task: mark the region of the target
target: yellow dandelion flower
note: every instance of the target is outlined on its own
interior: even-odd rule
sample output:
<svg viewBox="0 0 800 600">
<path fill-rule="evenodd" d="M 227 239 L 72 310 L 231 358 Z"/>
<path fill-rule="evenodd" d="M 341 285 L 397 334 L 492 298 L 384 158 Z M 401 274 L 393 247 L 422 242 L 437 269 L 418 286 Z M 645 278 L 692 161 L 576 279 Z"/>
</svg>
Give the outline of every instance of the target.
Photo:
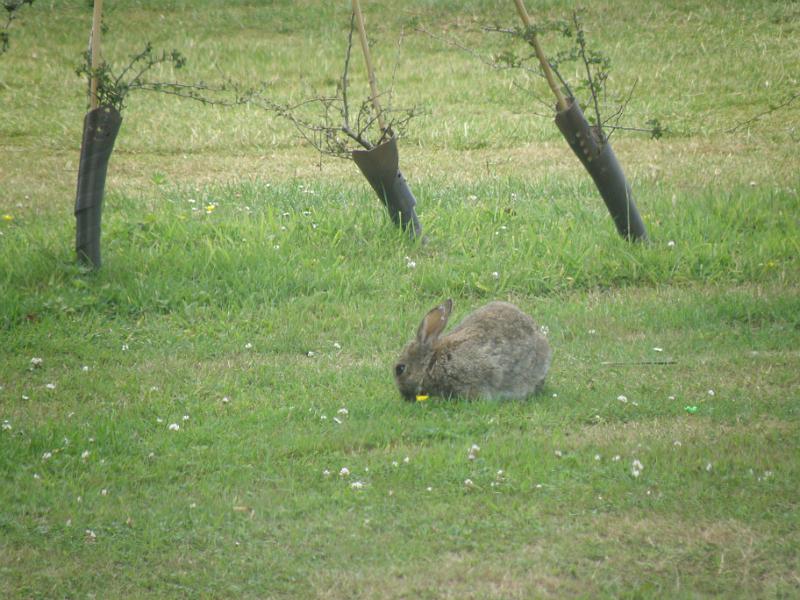
<svg viewBox="0 0 800 600">
<path fill-rule="evenodd" d="M 416 395 L 416 401 L 419 402 L 423 402 L 428 400 L 430 396 L 426 395 Z"/>
<path fill-rule="evenodd" d="M 4 214 L 2 217 L 3 220 L 7 222 L 13 221 L 14 219 L 13 215 L 8 214 Z"/>
</svg>

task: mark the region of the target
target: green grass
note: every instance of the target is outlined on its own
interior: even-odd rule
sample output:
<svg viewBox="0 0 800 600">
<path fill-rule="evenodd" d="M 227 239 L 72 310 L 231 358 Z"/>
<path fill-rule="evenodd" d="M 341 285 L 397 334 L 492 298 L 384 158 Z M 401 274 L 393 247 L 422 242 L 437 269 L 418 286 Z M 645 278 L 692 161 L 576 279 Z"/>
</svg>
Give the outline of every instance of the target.
<svg viewBox="0 0 800 600">
<path fill-rule="evenodd" d="M 481 23 L 515 22 L 511 2 L 411 2 L 400 12 L 387 2 L 364 2 L 380 74 L 400 58 L 396 86 L 399 104 L 418 103 L 427 109 L 400 143 L 401 164 L 415 194 L 428 243 L 414 244 L 396 231 L 352 163 L 317 158 L 286 125 L 258 111 L 205 108 L 158 96 L 132 95 L 110 167 L 103 224 L 103 269 L 91 274 L 74 264 L 72 207 L 85 88 L 70 73 L 88 33 L 88 10 L 77 0 L 57 9 L 42 1 L 22 10 L 0 66 L 0 209 L 14 219 L 0 221 L 0 594 L 10 598 L 96 597 L 497 598 L 564 597 L 794 597 L 800 593 L 797 487 L 800 483 L 800 210 L 795 103 L 734 135 L 725 131 L 796 90 L 798 11 L 768 2 L 666 3 L 641 11 L 636 3 L 593 3 L 585 17 L 593 41 L 614 58 L 617 86 L 641 77 L 629 109 L 634 122 L 657 116 L 673 131 L 660 142 L 615 133 L 614 147 L 628 175 L 653 243 L 635 246 L 620 240 L 596 191 L 548 119 L 504 77 L 435 39 L 409 30 L 398 52 L 397 33 L 415 19 L 438 34 L 453 20 L 468 28 L 461 39 L 482 44 Z M 348 16 L 346 3 L 132 2 L 113 3 L 106 53 L 120 59 L 147 39 L 187 54 L 191 75 L 213 79 L 216 64 L 241 79 L 271 79 L 276 95 L 297 97 L 338 77 Z M 544 394 L 525 402 L 402 401 L 392 382 L 392 363 L 426 311 L 446 296 L 454 298 L 456 320 L 491 299 L 510 299 L 548 327 L 555 358 Z M 563 16 L 561 2 L 528 8 Z M 358 62 L 353 85 L 367 86 Z"/>
</svg>

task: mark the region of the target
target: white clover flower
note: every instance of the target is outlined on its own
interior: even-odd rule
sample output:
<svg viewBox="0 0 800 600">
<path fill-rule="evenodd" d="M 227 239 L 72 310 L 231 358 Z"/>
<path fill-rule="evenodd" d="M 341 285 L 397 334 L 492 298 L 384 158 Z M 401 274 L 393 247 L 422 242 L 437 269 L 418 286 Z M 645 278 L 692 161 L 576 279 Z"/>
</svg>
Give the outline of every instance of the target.
<svg viewBox="0 0 800 600">
<path fill-rule="evenodd" d="M 597 333 L 595 329 L 590 329 L 589 331 L 588 329 L 588 334 L 593 335 L 595 335 Z"/>
<path fill-rule="evenodd" d="M 617 398 L 617 400 L 623 403 L 627 403 L 628 402 L 628 398 L 624 395 L 619 395 Z"/>
<path fill-rule="evenodd" d="M 244 348 L 247 349 L 252 349 L 253 346 L 252 343 L 249 342 L 245 344 Z"/>
<path fill-rule="evenodd" d="M 709 389 L 707 393 L 708 393 L 709 396 L 713 396 L 715 395 L 715 391 L 713 389 Z"/>
<path fill-rule="evenodd" d="M 38 473 L 34 473 L 33 476 L 34 479 L 36 480 L 40 480 L 41 478 L 41 477 Z"/>
<path fill-rule="evenodd" d="M 392 461 L 391 465 L 394 467 L 398 467 L 399 465 L 398 461 Z"/>
<path fill-rule="evenodd" d="M 474 452 L 475 453 L 480 452 L 481 448 L 476 444 L 472 444 L 469 450 L 470 452 Z"/>
<path fill-rule="evenodd" d="M 84 450 L 81 454 L 81 459 L 86 460 L 90 455 L 90 451 L 88 450 Z"/>
<path fill-rule="evenodd" d="M 495 279 L 499 279 L 499 272 L 495 271 L 491 273 L 492 278 Z"/>
<path fill-rule="evenodd" d="M 337 349 L 341 349 L 342 347 L 340 343 L 338 342 L 334 342 L 333 345 L 334 348 Z"/>
<path fill-rule="evenodd" d="M 642 464 L 638 459 L 634 459 L 633 463 L 632 464 L 632 474 L 633 476 L 638 478 L 640 476 L 641 472 L 644 468 Z"/>
<path fill-rule="evenodd" d="M 9 420 L 5 419 L 4 419 L 2 423 L 2 430 L 7 431 L 11 430 L 12 426 Z"/>
<path fill-rule="evenodd" d="M 364 482 L 360 481 L 355 481 L 351 483 L 351 489 L 361 489 L 365 486 Z"/>
<path fill-rule="evenodd" d="M 322 474 L 324 477 L 328 477 L 332 474 L 331 473 L 328 469 L 324 469 L 322 472 Z"/>
<path fill-rule="evenodd" d="M 107 496 L 108 494 L 108 490 L 106 488 L 102 488 L 100 493 L 102 497 L 103 496 Z"/>
<path fill-rule="evenodd" d="M 403 460 L 404 463 L 407 464 L 410 462 L 410 457 L 408 456 L 406 456 Z"/>
<path fill-rule="evenodd" d="M 464 486 L 468 488 L 470 488 L 474 487 L 475 484 L 474 483 L 471 479 L 468 478 L 464 480 Z"/>
<path fill-rule="evenodd" d="M 42 458 L 43 461 L 50 459 L 52 456 L 52 452 L 51 452 L 48 451 L 43 453 Z"/>
<path fill-rule="evenodd" d="M 53 383 L 49 383 L 44 386 L 48 389 L 52 390 L 56 389 L 56 385 Z"/>
<path fill-rule="evenodd" d="M 616 462 L 620 460 L 621 458 L 621 456 L 619 455 L 614 455 L 616 456 L 612 457 L 612 461 Z"/>
<path fill-rule="evenodd" d="M 84 365 L 81 370 L 84 372 L 88 372 L 89 371 L 89 367 L 88 365 Z"/>
<path fill-rule="evenodd" d="M 671 248 L 676 246 L 674 245 L 676 245 L 674 240 L 670 240 L 667 242 L 667 246 Z"/>
<path fill-rule="evenodd" d="M 601 455 L 597 454 L 595 454 L 594 459 L 596 461 L 600 461 L 601 459 Z"/>
<path fill-rule="evenodd" d="M 705 468 L 707 472 L 711 472 L 713 468 L 712 463 L 708 462 Z"/>
<path fill-rule="evenodd" d="M 554 454 L 555 454 L 556 457 L 560 458 L 564 455 L 563 454 L 561 450 L 555 450 Z"/>
<path fill-rule="evenodd" d="M 342 477 L 346 477 L 350 475 L 350 472 L 348 468 L 347 467 L 343 467 L 340 469 L 339 476 Z"/>
<path fill-rule="evenodd" d="M 230 398 L 228 396 L 224 396 L 221 401 L 222 401 L 223 404 L 226 404 L 230 402 Z"/>
<path fill-rule="evenodd" d="M 429 485 L 426 489 L 426 491 L 431 492 L 433 491 L 433 488 L 430 486 Z"/>
<path fill-rule="evenodd" d="M 347 416 L 349 413 L 348 409 L 343 407 L 344 408 L 340 408 L 337 412 L 337 414 L 344 416 Z"/>
<path fill-rule="evenodd" d="M 310 350 L 306 352 L 307 357 L 313 357 L 315 356 L 315 352 Z"/>
<path fill-rule="evenodd" d="M 184 415 L 182 418 L 183 421 L 188 421 L 190 418 L 190 416 L 188 415 Z"/>
<path fill-rule="evenodd" d="M 30 363 L 32 368 L 36 368 L 42 366 L 43 363 L 43 359 L 39 357 L 34 357 L 30 359 Z"/>
<path fill-rule="evenodd" d="M 171 423 L 168 427 L 169 430 L 172 431 L 177 431 L 180 429 L 180 425 L 177 423 Z"/>
<path fill-rule="evenodd" d="M 411 260 L 410 259 L 407 263 L 407 268 L 414 269 L 417 265 L 415 261 Z"/>
<path fill-rule="evenodd" d="M 123 343 L 121 348 L 123 352 L 124 351 L 128 351 L 129 350 L 129 346 L 127 343 Z"/>
</svg>

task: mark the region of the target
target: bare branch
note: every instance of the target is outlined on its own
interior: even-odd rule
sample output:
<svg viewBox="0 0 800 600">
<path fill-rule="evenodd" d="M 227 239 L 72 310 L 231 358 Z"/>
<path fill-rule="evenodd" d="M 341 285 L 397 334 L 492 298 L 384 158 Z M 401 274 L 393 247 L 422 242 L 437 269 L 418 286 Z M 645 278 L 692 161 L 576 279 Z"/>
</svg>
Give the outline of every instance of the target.
<svg viewBox="0 0 800 600">
<path fill-rule="evenodd" d="M 596 83 L 592 75 L 592 70 L 587 55 L 584 31 L 577 10 L 573 10 L 573 21 L 575 28 L 579 55 L 583 62 L 587 75 L 588 86 L 591 94 L 595 111 L 597 129 L 602 139 L 605 138 L 602 127 L 602 119 L 599 107 Z"/>
<path fill-rule="evenodd" d="M 739 130 L 746 127 L 759 120 L 779 110 L 788 106 L 800 97 L 800 92 L 794 92 L 779 104 L 772 106 L 767 110 L 757 114 L 751 118 L 737 124 L 733 127 L 727 130 L 726 133 L 734 133 Z"/>
<path fill-rule="evenodd" d="M 349 72 L 351 62 L 355 17 L 353 13 L 351 19 L 344 59 L 342 74 L 337 85 L 336 94 L 332 96 L 316 96 L 292 105 L 282 105 L 255 93 L 247 102 L 271 112 L 289 121 L 298 131 L 319 153 L 349 160 L 354 145 L 369 150 L 386 140 L 387 136 L 402 134 L 410 120 L 418 114 L 415 109 L 396 109 L 391 107 L 392 86 L 388 93 L 389 102 L 377 114 L 369 98 L 363 101 L 355 112 L 351 104 Z M 374 139 L 370 139 L 370 133 L 378 129 Z M 385 127 L 378 126 L 381 120 L 385 120 Z"/>
<path fill-rule="evenodd" d="M 634 81 L 629 91 L 627 96 L 615 112 L 604 122 L 600 126 L 603 130 L 610 121 L 614 121 L 613 125 L 608 125 L 608 126 L 611 131 L 607 136 L 608 140 L 616 129 L 627 129 L 618 126 L 619 122 L 624 114 L 631 99 L 634 91 L 638 83 L 638 78 L 634 80 Z M 627 128 L 631 130 L 636 128 Z"/>
</svg>

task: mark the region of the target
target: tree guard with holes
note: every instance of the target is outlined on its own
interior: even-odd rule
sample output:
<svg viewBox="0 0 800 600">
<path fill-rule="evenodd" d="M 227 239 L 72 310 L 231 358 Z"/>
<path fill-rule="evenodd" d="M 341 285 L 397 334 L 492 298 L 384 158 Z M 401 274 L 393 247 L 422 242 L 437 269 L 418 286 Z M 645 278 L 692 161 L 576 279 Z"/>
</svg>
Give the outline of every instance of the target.
<svg viewBox="0 0 800 600">
<path fill-rule="evenodd" d="M 108 164 L 122 120 L 121 114 L 114 107 L 101 106 L 88 112 L 85 117 L 79 167 L 75 207 L 76 227 L 76 248 L 78 259 L 85 264 L 97 268 L 101 266 L 100 238 L 102 205 Z"/>
<path fill-rule="evenodd" d="M 636 241 L 647 241 L 647 232 L 634 202 L 631 190 L 620 165 L 609 143 L 595 127 L 590 126 L 574 98 L 568 98 L 566 110 L 557 110 L 555 122 L 567 142 L 591 176 L 606 205 L 620 235 L 629 240 Z"/>
<path fill-rule="evenodd" d="M 396 136 L 392 135 L 389 140 L 368 150 L 352 150 L 352 156 L 353 160 L 366 178 L 387 209 L 393 222 L 409 233 L 412 238 L 420 237 L 422 230 L 415 210 L 416 200 L 399 168 L 399 157 Z"/>
</svg>

